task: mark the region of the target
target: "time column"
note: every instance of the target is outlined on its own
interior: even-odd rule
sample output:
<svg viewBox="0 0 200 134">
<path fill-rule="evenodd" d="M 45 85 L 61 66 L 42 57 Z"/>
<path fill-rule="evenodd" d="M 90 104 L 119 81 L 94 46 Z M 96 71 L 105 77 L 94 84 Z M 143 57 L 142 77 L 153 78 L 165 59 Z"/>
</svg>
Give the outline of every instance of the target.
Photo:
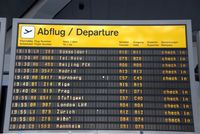
<svg viewBox="0 0 200 134">
<path fill-rule="evenodd" d="M 13 91 L 11 111 L 10 125 L 10 129 L 14 130 L 25 129 L 32 129 L 36 128 L 36 126 L 34 122 L 36 121 L 36 112 L 37 114 L 36 107 L 37 103 L 36 102 L 37 97 L 36 94 L 38 93 L 37 88 L 38 82 L 37 84 L 38 72 L 38 62 L 36 62 L 39 58 L 38 53 L 39 55 L 39 51 L 38 49 L 24 48 L 17 48 L 16 53 L 16 59 L 14 73 L 14 80 Z"/>
</svg>

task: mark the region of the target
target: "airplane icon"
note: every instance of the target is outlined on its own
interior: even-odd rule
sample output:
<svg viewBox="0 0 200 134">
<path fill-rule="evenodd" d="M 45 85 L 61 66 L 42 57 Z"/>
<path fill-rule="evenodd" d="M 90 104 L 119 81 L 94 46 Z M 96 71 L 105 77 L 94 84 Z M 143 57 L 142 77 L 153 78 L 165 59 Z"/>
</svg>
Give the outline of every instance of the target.
<svg viewBox="0 0 200 134">
<path fill-rule="evenodd" d="M 26 28 L 24 34 L 28 34 L 28 33 L 32 32 L 32 30 L 28 30 Z"/>
<path fill-rule="evenodd" d="M 35 33 L 35 29 L 34 26 L 22 26 L 21 33 L 21 37 L 24 38 L 34 38 Z"/>
</svg>

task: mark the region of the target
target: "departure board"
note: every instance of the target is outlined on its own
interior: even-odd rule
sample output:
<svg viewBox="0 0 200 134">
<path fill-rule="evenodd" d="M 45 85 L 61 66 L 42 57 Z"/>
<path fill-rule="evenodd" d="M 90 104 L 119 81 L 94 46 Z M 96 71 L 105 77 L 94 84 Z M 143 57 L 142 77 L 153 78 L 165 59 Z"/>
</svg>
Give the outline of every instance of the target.
<svg viewBox="0 0 200 134">
<path fill-rule="evenodd" d="M 16 28 L 15 37 L 12 46 L 12 56 L 10 74 L 9 92 L 7 100 L 7 116 L 5 122 L 6 126 L 5 131 L 48 130 L 128 130 L 171 131 L 194 132 L 194 126 L 191 90 L 191 81 L 189 57 L 189 48 L 191 44 L 188 44 L 186 23 L 158 23 L 143 24 L 123 23 L 116 21 L 101 23 L 92 22 L 88 23 L 78 23 L 74 21 L 66 23 L 55 21 L 51 23 L 47 21 L 42 23 L 17 22 L 13 23 Z"/>
</svg>

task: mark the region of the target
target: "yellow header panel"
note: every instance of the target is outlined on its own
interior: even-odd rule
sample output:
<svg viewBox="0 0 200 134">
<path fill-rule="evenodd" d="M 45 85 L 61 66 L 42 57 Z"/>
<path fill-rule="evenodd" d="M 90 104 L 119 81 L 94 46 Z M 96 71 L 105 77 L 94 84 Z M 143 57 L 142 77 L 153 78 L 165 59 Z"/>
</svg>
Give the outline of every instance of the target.
<svg viewBox="0 0 200 134">
<path fill-rule="evenodd" d="M 186 48 L 186 30 L 185 25 L 158 25 L 136 26 L 104 25 L 60 25 L 30 24 L 19 24 L 18 33 L 18 47 L 54 47 L 89 48 Z"/>
</svg>

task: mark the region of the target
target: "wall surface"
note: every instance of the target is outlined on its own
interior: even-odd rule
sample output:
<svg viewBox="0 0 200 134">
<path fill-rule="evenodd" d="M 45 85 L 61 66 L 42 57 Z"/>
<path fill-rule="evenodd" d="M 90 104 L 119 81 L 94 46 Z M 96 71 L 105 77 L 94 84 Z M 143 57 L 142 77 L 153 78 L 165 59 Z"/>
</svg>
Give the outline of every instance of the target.
<svg viewBox="0 0 200 134">
<path fill-rule="evenodd" d="M 59 13 L 55 16 L 55 18 L 60 19 L 108 19 L 131 20 L 135 20 L 162 19 L 191 19 L 193 24 L 193 30 L 200 30 L 200 0 L 72 0 L 70 4 L 69 4 Z"/>
<path fill-rule="evenodd" d="M 12 18 L 21 18 L 23 15 L 24 14 L 32 7 L 37 0 L 0 0 L 0 17 L 6 17 L 7 19 L 7 28 L 9 28 L 11 26 L 12 22 Z"/>
</svg>

